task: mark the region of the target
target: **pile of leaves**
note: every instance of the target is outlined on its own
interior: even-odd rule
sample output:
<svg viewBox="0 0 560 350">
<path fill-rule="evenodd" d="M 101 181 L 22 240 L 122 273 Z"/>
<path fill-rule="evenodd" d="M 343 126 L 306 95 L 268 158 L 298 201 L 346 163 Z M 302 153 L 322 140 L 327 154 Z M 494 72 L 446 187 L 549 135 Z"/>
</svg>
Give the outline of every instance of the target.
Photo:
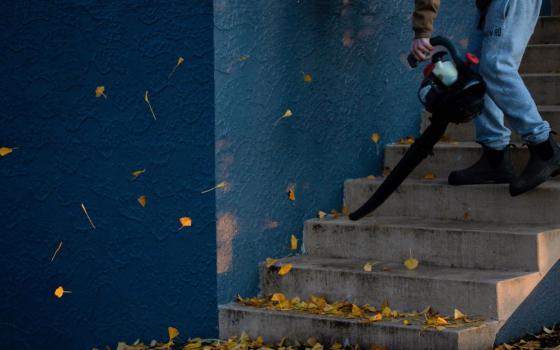
<svg viewBox="0 0 560 350">
<path fill-rule="evenodd" d="M 356 319 L 365 324 L 383 321 L 400 322 L 405 325 L 421 325 L 423 330 L 431 328 L 441 331 L 447 328 L 460 328 L 480 325 L 484 320 L 479 318 L 475 319 L 467 316 L 456 308 L 453 317 L 443 315 L 434 310 L 429 306 L 421 311 L 406 312 L 401 312 L 391 309 L 388 302 L 384 302 L 379 308 L 368 304 L 362 305 L 357 305 L 347 301 L 339 301 L 329 302 L 323 297 L 312 296 L 309 300 L 303 300 L 297 297 L 289 299 L 283 293 L 276 293 L 266 298 L 251 297 L 253 298 L 243 298 L 238 295 L 236 299 L 236 303 L 246 306 L 269 309 L 279 311 L 287 311 L 307 313 L 351 319 Z"/>
<path fill-rule="evenodd" d="M 519 341 L 514 344 L 502 344 L 495 348 L 495 350 L 560 350 L 560 327 L 554 327 L 550 328 L 544 327 L 542 333 L 538 335 L 531 335 Z"/>
</svg>

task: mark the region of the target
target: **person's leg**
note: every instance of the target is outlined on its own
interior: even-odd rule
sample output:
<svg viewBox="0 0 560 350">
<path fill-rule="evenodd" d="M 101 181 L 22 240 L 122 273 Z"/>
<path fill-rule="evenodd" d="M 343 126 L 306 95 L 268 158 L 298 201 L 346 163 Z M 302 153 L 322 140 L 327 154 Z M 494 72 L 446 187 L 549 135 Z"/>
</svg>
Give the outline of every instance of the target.
<svg viewBox="0 0 560 350">
<path fill-rule="evenodd" d="M 524 52 L 532 35 L 539 16 L 542 0 L 493 0 L 489 8 L 484 29 L 481 55 L 480 72 L 487 85 L 488 94 L 498 107 L 503 111 L 510 122 L 512 128 L 522 136 L 524 140 L 530 143 L 539 143 L 548 139 L 550 131 L 549 123 L 543 120 L 531 95 L 518 72 Z M 499 138 L 503 135 L 500 130 L 500 120 L 483 118 L 480 124 L 487 123 L 481 129 L 480 140 L 492 139 L 492 133 L 495 128 L 499 133 Z"/>
<path fill-rule="evenodd" d="M 449 184 L 457 186 L 461 185 L 510 183 L 515 176 L 511 158 L 507 146 L 510 140 L 511 131 L 504 126 L 504 114 L 488 95 L 485 96 L 485 103 L 483 113 L 475 119 L 476 135 L 476 141 L 482 145 L 483 152 L 481 158 L 473 165 L 465 169 L 451 172 L 448 179 Z M 469 39 L 467 51 L 481 57 L 484 36 L 481 29 L 474 27 Z M 475 23 L 479 23 L 480 17 L 478 13 Z"/>
</svg>

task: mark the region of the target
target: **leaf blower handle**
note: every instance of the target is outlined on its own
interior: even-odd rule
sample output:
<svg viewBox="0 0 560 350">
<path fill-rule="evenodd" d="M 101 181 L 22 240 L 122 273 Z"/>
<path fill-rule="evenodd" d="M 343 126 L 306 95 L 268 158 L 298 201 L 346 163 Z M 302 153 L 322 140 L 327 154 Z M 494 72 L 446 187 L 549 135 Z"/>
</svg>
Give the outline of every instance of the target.
<svg viewBox="0 0 560 350">
<path fill-rule="evenodd" d="M 452 58 L 457 66 L 464 64 L 464 62 L 459 56 L 456 48 L 450 40 L 441 36 L 437 36 L 430 39 L 430 44 L 435 47 L 436 46 L 441 46 L 447 49 Z M 411 52 L 407 59 L 409 64 L 411 68 L 415 68 L 418 66 L 419 62 Z"/>
</svg>

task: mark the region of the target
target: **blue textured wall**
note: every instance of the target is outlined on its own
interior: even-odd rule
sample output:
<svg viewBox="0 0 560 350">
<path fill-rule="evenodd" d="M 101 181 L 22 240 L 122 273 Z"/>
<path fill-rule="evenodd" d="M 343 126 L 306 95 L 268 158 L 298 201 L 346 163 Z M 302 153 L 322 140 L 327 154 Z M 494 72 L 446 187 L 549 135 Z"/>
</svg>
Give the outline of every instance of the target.
<svg viewBox="0 0 560 350">
<path fill-rule="evenodd" d="M 411 70 L 404 64 L 412 36 L 410 21 L 413 1 L 335 0 L 310 1 L 304 0 L 269 1 L 215 0 L 216 165 L 216 178 L 229 182 L 229 189 L 217 194 L 218 230 L 219 302 L 229 302 L 236 293 L 253 296 L 258 290 L 257 264 L 268 256 L 279 257 L 289 254 L 289 237 L 293 233 L 300 237 L 304 220 L 316 215 L 318 210 L 341 209 L 342 185 L 345 179 L 381 173 L 382 160 L 370 138 L 372 132 L 381 132 L 382 145 L 417 133 L 420 122 L 420 106 L 415 96 L 421 73 Z M 463 44 L 474 19 L 474 3 L 462 1 L 445 1 L 437 27 L 440 33 L 449 34 Z M 288 201 L 286 191 L 291 185 L 296 187 L 296 203 Z M 289 108 L 295 115 L 290 119 L 283 120 L 274 128 L 274 123 Z M 303 79 L 304 73 L 312 74 L 313 82 L 307 84 Z"/>
<path fill-rule="evenodd" d="M 121 340 L 134 341 L 137 337 L 165 339 L 168 325 L 176 326 L 186 335 L 214 335 L 216 331 L 215 219 L 214 194 L 201 195 L 200 191 L 214 184 L 213 63 L 212 1 L 40 1 L 4 2 L 0 24 L 0 146 L 20 147 L 0 161 L 0 348 L 5 349 L 89 349 Z M 193 227 L 178 232 L 178 218 L 187 215 L 193 218 Z M 146 89 L 159 119 L 153 120 L 143 99 Z M 167 77 L 179 55 L 186 61 L 168 82 Z M 52 293 L 59 284 L 73 292 L 58 300 Z M 92 230 L 80 207 L 83 201 L 98 229 Z M 99 84 L 106 87 L 107 99 L 94 97 L 94 90 Z M 131 181 L 131 171 L 145 168 L 147 172 L 135 181 Z M 63 249 L 52 264 L 50 260 L 59 241 L 63 241 Z M 135 199 L 144 193 L 148 198 L 147 208 L 141 208 Z"/>
</svg>

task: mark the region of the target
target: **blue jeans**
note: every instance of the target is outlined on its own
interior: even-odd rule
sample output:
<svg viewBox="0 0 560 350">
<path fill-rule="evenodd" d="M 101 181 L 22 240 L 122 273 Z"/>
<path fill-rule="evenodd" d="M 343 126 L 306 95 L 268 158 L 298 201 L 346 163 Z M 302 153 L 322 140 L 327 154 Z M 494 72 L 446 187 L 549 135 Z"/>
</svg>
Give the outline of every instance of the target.
<svg viewBox="0 0 560 350">
<path fill-rule="evenodd" d="M 508 119 L 509 125 L 516 132 L 528 143 L 540 143 L 547 140 L 551 131 L 549 123 L 543 120 L 531 95 L 518 72 L 524 52 L 533 33 L 539 16 L 542 0 L 493 0 L 488 10 L 483 30 L 475 30 L 469 40 L 469 51 L 480 57 L 479 71 L 487 85 L 487 92 L 484 111 L 475 121 L 476 128 L 477 142 L 493 149 L 504 149 L 510 142 L 511 131 L 504 125 L 504 116 Z"/>
</svg>

